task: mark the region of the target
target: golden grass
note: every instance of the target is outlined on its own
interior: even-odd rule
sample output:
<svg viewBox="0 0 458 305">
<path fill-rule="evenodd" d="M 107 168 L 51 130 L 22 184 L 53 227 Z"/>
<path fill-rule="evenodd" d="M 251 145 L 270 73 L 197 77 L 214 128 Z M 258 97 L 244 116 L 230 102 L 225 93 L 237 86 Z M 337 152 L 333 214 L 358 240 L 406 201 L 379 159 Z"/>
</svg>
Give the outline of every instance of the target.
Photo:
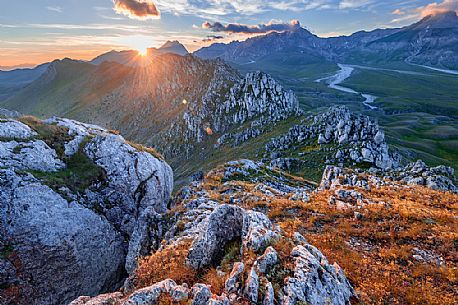
<svg viewBox="0 0 458 305">
<path fill-rule="evenodd" d="M 341 210 L 327 203 L 334 191 L 327 190 L 311 193 L 309 202 L 293 201 L 287 198 L 269 197 L 255 189 L 256 184 L 248 182 L 232 181 L 223 184 L 221 178 L 217 176 L 205 178 L 202 186 L 212 199 L 222 202 L 238 201 L 239 206 L 250 209 L 256 208 L 265 211 L 271 219 L 279 225 L 284 232 L 285 238 L 272 245 L 279 254 L 281 262 L 277 280 L 284 276 L 293 268 L 288 258 L 293 246 L 291 240 L 294 232 L 299 232 L 325 255 L 331 263 L 336 262 L 340 265 L 357 292 L 358 298 L 355 304 L 456 304 L 458 281 L 458 195 L 436 191 L 423 187 L 394 186 L 374 187 L 369 191 L 362 189 L 355 189 L 373 204 L 368 204 L 356 209 Z M 215 269 L 207 269 L 204 273 L 189 281 L 189 285 L 196 280 L 211 284 L 214 292 L 220 293 L 223 288 L 223 279 L 218 276 Z M 439 266 L 433 261 L 419 261 L 414 258 L 414 247 L 443 258 L 445 263 Z M 171 271 L 167 266 L 155 280 L 170 277 L 182 282 L 190 278 L 187 270 L 184 275 L 179 271 Z M 243 253 L 242 260 L 245 264 L 245 278 L 256 258 L 255 253 Z M 139 269 L 148 264 L 150 269 L 165 259 L 165 265 L 169 266 L 165 257 L 161 254 L 157 254 L 161 259 L 145 260 Z M 364 215 L 359 221 L 354 217 L 355 210 Z M 180 263 L 171 268 L 184 269 Z M 238 191 L 230 193 L 225 192 L 232 188 Z M 223 272 L 231 272 L 227 265 Z M 280 281 L 274 289 L 280 289 Z"/>
</svg>

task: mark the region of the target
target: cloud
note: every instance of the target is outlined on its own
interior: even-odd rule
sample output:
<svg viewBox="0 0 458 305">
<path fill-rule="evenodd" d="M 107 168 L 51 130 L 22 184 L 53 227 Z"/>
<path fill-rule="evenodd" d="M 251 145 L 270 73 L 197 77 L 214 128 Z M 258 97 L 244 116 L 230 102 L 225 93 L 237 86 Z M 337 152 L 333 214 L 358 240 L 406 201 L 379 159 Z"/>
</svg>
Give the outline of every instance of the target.
<svg viewBox="0 0 458 305">
<path fill-rule="evenodd" d="M 399 9 L 394 9 L 396 10 L 392 11 L 392 14 L 397 15 L 401 15 L 406 14 L 404 12 Z"/>
<path fill-rule="evenodd" d="M 114 4 L 114 9 L 116 13 L 121 14 L 133 19 L 145 20 L 148 19 L 155 19 L 159 18 L 160 14 L 159 10 L 157 8 L 154 3 L 150 0 L 113 0 Z"/>
<path fill-rule="evenodd" d="M 299 12 L 314 9 L 321 9 L 330 8 L 330 4 L 335 0 L 265 0 L 261 1 L 257 0 L 173 0 L 155 0 L 157 7 L 163 11 L 178 13 L 181 15 L 195 15 L 204 18 L 213 18 L 216 16 L 227 16 L 233 14 L 245 16 L 250 16 L 263 13 L 271 12 L 272 10 L 289 11 Z"/>
<path fill-rule="evenodd" d="M 56 12 L 61 13 L 63 12 L 61 11 L 63 11 L 61 7 L 57 6 L 47 6 L 47 8 L 46 6 L 47 10 Z"/>
<path fill-rule="evenodd" d="M 278 32 L 282 32 L 295 29 L 300 28 L 300 22 L 297 20 L 293 20 L 289 23 L 276 23 L 270 22 L 266 24 L 253 25 L 236 24 L 232 23 L 225 25 L 219 22 L 211 23 L 207 21 L 202 24 L 202 28 L 209 29 L 214 32 L 238 33 L 251 34 L 266 33 L 274 31 Z"/>
<path fill-rule="evenodd" d="M 354 9 L 367 6 L 368 5 L 373 3 L 373 1 L 371 0 L 342 0 L 341 2 L 340 0 L 339 7 L 341 9 Z"/>
<path fill-rule="evenodd" d="M 224 36 L 218 35 L 208 35 L 207 38 L 202 39 L 202 42 L 210 42 L 218 40 L 224 39 Z M 197 42 L 199 41 L 195 41 L 193 42 Z"/>
<path fill-rule="evenodd" d="M 449 11 L 453 11 L 458 12 L 458 0 L 444 0 L 443 2 L 439 3 L 435 2 L 419 8 L 418 9 L 418 10 L 423 18 L 429 15 L 434 15 L 447 12 Z"/>
</svg>

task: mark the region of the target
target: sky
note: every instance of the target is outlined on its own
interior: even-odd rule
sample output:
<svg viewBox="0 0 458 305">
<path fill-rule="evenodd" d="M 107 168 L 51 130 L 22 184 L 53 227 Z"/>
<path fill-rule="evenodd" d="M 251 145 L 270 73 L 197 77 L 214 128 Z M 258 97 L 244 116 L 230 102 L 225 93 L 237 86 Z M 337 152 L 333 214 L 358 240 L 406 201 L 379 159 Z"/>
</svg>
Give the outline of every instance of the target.
<svg viewBox="0 0 458 305">
<path fill-rule="evenodd" d="M 216 42 L 228 42 L 234 40 L 242 40 L 255 35 L 260 35 L 270 31 L 280 31 L 297 26 L 301 26 L 322 37 L 345 35 L 361 30 L 371 30 L 376 28 L 401 27 L 417 21 L 431 12 L 447 10 L 458 10 L 458 0 L 440 0 L 436 2 L 429 0 L 293 0 L 265 0 L 261 1 L 249 0 L 43 0 L 12 1 L 8 0 L 0 0 L 0 67 L 22 65 L 29 66 L 67 57 L 87 60 L 107 51 L 114 50 L 136 49 L 142 51 L 148 47 L 158 47 L 168 40 L 179 40 L 191 51 Z"/>
</svg>

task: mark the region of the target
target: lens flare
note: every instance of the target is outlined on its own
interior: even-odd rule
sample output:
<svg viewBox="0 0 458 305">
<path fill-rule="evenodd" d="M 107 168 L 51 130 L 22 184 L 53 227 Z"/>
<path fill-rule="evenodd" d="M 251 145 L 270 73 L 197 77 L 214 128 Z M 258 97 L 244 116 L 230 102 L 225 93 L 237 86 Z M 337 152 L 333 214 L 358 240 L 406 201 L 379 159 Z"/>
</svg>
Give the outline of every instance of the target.
<svg viewBox="0 0 458 305">
<path fill-rule="evenodd" d="M 148 48 L 141 48 L 137 50 L 139 55 L 142 56 L 146 56 L 148 52 L 147 49 Z"/>
</svg>

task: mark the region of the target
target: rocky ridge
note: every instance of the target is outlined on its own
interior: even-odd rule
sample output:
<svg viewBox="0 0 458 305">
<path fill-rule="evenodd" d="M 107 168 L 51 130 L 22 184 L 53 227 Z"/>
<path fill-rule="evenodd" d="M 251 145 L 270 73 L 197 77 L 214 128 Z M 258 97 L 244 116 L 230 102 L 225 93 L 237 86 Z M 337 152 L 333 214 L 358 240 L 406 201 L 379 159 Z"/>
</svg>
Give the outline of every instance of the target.
<svg viewBox="0 0 458 305">
<path fill-rule="evenodd" d="M 270 153 L 273 164 L 284 169 L 289 169 L 293 163 L 301 163 L 300 158 L 284 158 L 284 151 L 301 147 L 311 147 L 318 146 L 326 151 L 327 155 L 325 163 L 332 164 L 341 164 L 346 163 L 350 165 L 359 165 L 366 163 L 372 166 L 385 170 L 395 168 L 399 165 L 399 156 L 389 151 L 385 138 L 384 132 L 377 123 L 367 116 L 359 115 L 352 113 L 347 107 L 335 106 L 321 114 L 311 117 L 305 119 L 302 124 L 293 126 L 287 133 L 271 140 L 266 146 L 266 151 Z M 303 153 L 300 157 L 307 153 Z"/>
<path fill-rule="evenodd" d="M 1 277 L 1 299 L 13 297 L 12 302 L 32 304 L 66 304 L 80 294 L 96 294 L 116 288 L 127 274 L 133 272 L 137 257 L 144 255 L 157 246 L 151 224 L 166 211 L 173 184 L 173 174 L 171 168 L 162 160 L 143 149 L 139 150 L 130 145 L 120 136 L 93 125 L 89 125 L 66 119 L 54 118 L 43 122 L 27 116 L 18 120 L 0 119 L 0 228 L 2 232 L 0 240 L 1 263 L 7 275 Z M 15 289 L 19 289 L 20 295 L 8 294 Z"/>
<path fill-rule="evenodd" d="M 176 121 L 161 142 L 168 143 L 178 138 L 182 139 L 186 143 L 182 145 L 187 154 L 191 153 L 193 145 L 208 141 L 215 135 L 219 135 L 215 145 L 218 147 L 227 142 L 233 141 L 233 145 L 237 145 L 251 138 L 259 136 L 275 123 L 286 119 L 292 116 L 302 115 L 297 98 L 292 91 L 284 89 L 277 81 L 267 74 L 260 72 L 249 73 L 244 77 L 239 79 L 235 78 L 231 79 L 233 86 L 228 86 L 226 73 L 222 72 L 223 67 L 216 69 L 208 91 L 203 95 L 201 103 L 191 103 L 182 116 L 182 121 Z M 176 146 L 172 148 L 168 146 L 160 145 L 161 149 L 168 156 L 174 156 L 182 151 Z"/>
<path fill-rule="evenodd" d="M 435 190 L 458 193 L 458 182 L 454 173 L 454 169 L 446 166 L 429 167 L 421 160 L 410 163 L 404 167 L 400 167 L 392 170 L 385 171 L 373 169 L 368 172 L 361 170 L 348 169 L 339 167 L 331 166 L 326 167 L 319 189 L 324 189 L 328 188 L 333 189 L 343 186 L 369 188 L 369 184 L 373 184 L 377 187 L 393 185 L 422 186 Z"/>
<path fill-rule="evenodd" d="M 131 289 L 136 280 L 135 276 L 129 279 L 123 294 L 110 294 L 94 298 L 82 297 L 74 301 L 71 305 L 94 304 L 102 304 L 109 299 L 118 304 L 155 304 L 162 300 L 173 302 L 188 302 L 192 304 L 277 304 L 298 304 L 302 302 L 313 304 L 323 304 L 328 301 L 334 304 L 346 304 L 355 293 L 338 264 L 330 264 L 320 251 L 311 245 L 298 232 L 289 237 L 263 213 L 243 207 L 243 201 L 226 204 L 212 197 L 204 188 L 202 182 L 196 182 L 178 194 L 175 200 L 180 206 L 180 212 L 174 214 L 173 224 L 167 232 L 159 252 L 169 247 L 176 248 L 180 244 L 186 242 L 190 244 L 185 263 L 191 268 L 198 270 L 220 265 L 227 245 L 236 242 L 236 257 L 229 263 L 231 267 L 226 271 L 220 270 L 219 274 L 225 279 L 223 294 L 214 294 L 210 285 L 197 283 L 190 287 L 185 283 L 179 285 L 171 279 L 166 279 L 153 285 L 136 290 Z M 261 164 L 246 160 L 227 164 L 223 167 L 208 174 L 208 176 L 235 177 L 255 177 L 257 171 L 265 170 Z M 277 252 L 279 245 L 286 243 L 290 248 L 285 255 Z M 230 181 L 228 179 L 225 194 L 230 194 Z M 247 258 L 248 253 L 253 255 L 251 260 Z M 291 192 L 289 196 L 294 196 L 295 192 Z M 291 185 L 283 187 L 292 189 Z"/>
</svg>

